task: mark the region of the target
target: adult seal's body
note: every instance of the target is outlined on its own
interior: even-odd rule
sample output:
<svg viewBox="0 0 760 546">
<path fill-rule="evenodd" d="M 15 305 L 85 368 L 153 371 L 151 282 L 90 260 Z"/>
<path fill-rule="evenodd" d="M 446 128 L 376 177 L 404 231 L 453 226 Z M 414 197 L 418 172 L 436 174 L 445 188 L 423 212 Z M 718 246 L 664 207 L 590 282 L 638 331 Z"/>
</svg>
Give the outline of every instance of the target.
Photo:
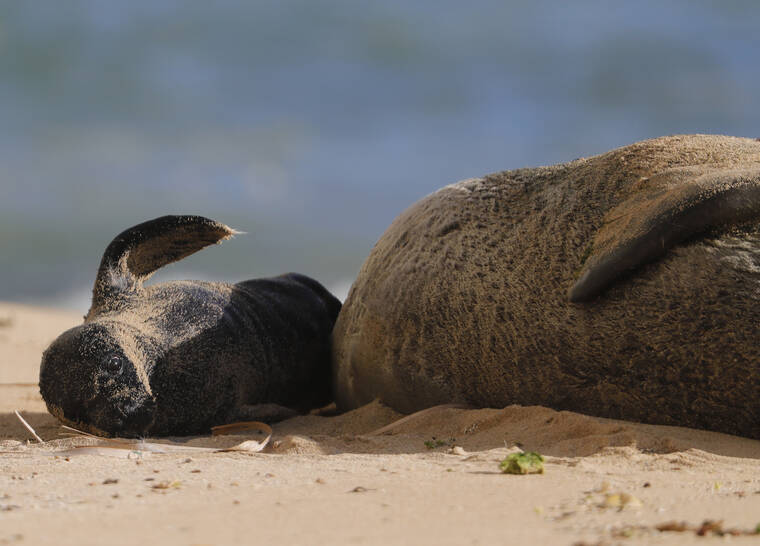
<svg viewBox="0 0 760 546">
<path fill-rule="evenodd" d="M 366 260 L 337 321 L 334 333 L 334 381 L 338 406 L 348 409 L 377 398 L 405 413 L 448 401 L 495 407 L 511 404 L 538 404 L 614 418 L 705 428 L 760 438 L 760 142 L 750 139 L 696 135 L 661 138 L 638 143 L 598 156 L 555 166 L 508 171 L 451 185 L 419 201 L 395 220 Z"/>
<path fill-rule="evenodd" d="M 177 281 L 145 286 L 141 284 L 157 269 L 236 233 L 224 225 L 199 216 L 165 216 L 128 229 L 113 240 L 104 253 L 93 291 L 92 306 L 82 325 L 64 332 L 43 354 L 40 375 L 40 390 L 50 412 L 65 423 L 100 434 L 129 436 L 174 435 L 206 432 L 212 426 L 237 420 L 272 419 L 325 404 L 331 400 L 329 336 L 341 303 L 317 282 L 298 273 L 232 284 L 195 281 Z"/>
</svg>

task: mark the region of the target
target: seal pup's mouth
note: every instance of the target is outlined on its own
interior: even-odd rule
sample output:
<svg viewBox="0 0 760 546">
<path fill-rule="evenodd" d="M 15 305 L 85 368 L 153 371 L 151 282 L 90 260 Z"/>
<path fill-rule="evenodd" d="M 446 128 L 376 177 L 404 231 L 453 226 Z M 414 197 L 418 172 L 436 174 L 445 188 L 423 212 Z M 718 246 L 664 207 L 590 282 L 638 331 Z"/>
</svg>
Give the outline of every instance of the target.
<svg viewBox="0 0 760 546">
<path fill-rule="evenodd" d="M 155 401 L 151 398 L 143 398 L 139 400 L 124 398 L 115 400 L 104 395 L 95 397 L 88 406 L 86 412 L 87 422 L 90 427 L 98 430 L 100 435 L 111 437 L 120 437 L 137 438 L 147 436 L 153 426 L 155 415 Z"/>
<path fill-rule="evenodd" d="M 146 437 L 152 428 L 155 418 L 155 403 L 151 400 L 138 405 L 130 405 L 126 407 L 116 406 L 116 411 L 110 418 L 110 431 L 113 436 L 120 436 L 133 438 Z"/>
</svg>

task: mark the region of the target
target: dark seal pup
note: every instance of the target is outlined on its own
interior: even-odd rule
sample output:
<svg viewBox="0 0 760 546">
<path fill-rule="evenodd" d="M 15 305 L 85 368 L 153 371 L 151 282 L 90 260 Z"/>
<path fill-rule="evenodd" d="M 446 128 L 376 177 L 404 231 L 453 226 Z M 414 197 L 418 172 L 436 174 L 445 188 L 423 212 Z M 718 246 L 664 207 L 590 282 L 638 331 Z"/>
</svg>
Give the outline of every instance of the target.
<svg viewBox="0 0 760 546">
<path fill-rule="evenodd" d="M 555 166 L 507 171 L 454 184 L 426 197 L 399 216 L 380 239 L 360 271 L 334 329 L 334 365 L 336 396 L 340 408 L 349 409 L 378 398 L 398 411 L 410 412 L 436 404 L 456 402 L 482 407 L 537 404 L 613 418 L 696 427 L 760 438 L 760 140 L 719 136 L 696 135 L 659 138 L 630 145 L 598 156 Z"/>
<path fill-rule="evenodd" d="M 136 436 L 205 433 L 213 426 L 239 420 L 278 418 L 287 414 L 286 407 L 302 411 L 328 403 L 331 399 L 330 372 L 330 334 L 341 305 L 321 284 L 298 273 L 231 284 L 194 281 L 179 281 L 143 286 L 143 281 L 162 266 L 181 259 L 209 245 L 226 239 L 237 233 L 223 224 L 198 216 L 165 216 L 130 228 L 116 237 L 105 250 L 94 286 L 92 305 L 83 325 L 67 330 L 43 354 L 40 375 L 40 391 L 51 413 L 65 423 L 103 435 Z"/>
</svg>

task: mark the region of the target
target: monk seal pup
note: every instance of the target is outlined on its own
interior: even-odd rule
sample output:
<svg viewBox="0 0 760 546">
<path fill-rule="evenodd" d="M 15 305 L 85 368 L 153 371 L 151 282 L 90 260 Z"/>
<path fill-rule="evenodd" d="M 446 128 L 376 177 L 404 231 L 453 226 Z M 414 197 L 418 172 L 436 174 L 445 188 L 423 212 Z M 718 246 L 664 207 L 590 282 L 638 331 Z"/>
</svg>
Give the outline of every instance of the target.
<svg viewBox="0 0 760 546">
<path fill-rule="evenodd" d="M 555 166 L 513 170 L 452 184 L 422 199 L 400 215 L 379 240 L 359 272 L 334 329 L 334 383 L 338 405 L 346 410 L 378 398 L 398 411 L 410 412 L 435 404 L 457 402 L 482 407 L 537 404 L 599 416 L 708 429 L 760 438 L 760 141 L 722 136 L 692 135 L 647 140 L 594 157 Z"/>
<path fill-rule="evenodd" d="M 176 281 L 143 286 L 143 282 L 159 268 L 234 235 L 235 231 L 220 223 L 198 216 L 166 216 L 132 227 L 116 237 L 105 250 L 94 285 L 92 304 L 83 324 L 61 334 L 43 354 L 40 372 L 40 391 L 50 412 L 64 423 L 102 435 L 136 436 L 205 433 L 212 426 L 240 420 L 276 418 L 288 414 L 287 407 L 302 411 L 330 402 L 330 334 L 341 305 L 318 281 L 293 273 L 273 278 L 244 281 L 236 284 L 194 281 Z"/>
</svg>

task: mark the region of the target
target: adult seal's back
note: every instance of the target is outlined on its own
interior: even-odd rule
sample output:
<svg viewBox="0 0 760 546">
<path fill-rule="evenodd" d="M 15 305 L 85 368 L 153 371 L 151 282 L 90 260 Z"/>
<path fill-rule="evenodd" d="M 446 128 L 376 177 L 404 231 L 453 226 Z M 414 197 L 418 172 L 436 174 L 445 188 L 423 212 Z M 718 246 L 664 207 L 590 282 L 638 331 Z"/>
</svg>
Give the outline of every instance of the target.
<svg viewBox="0 0 760 546">
<path fill-rule="evenodd" d="M 450 401 L 497 408 L 510 404 L 538 404 L 601 416 L 710 429 L 760 438 L 760 141 L 722 136 L 695 135 L 666 137 L 637 143 L 602 155 L 555 166 L 507 171 L 450 185 L 419 201 L 396 219 L 371 252 L 349 294 L 334 330 L 335 387 L 338 405 L 346 410 L 378 398 L 403 413 Z"/>
<path fill-rule="evenodd" d="M 40 390 L 50 412 L 64 422 L 99 434 L 128 436 L 173 435 L 207 432 L 211 426 L 238 420 L 275 419 L 328 403 L 331 399 L 330 372 L 330 334 L 341 303 L 316 281 L 297 273 L 233 284 L 195 281 L 177 281 L 143 286 L 143 282 L 157 269 L 234 235 L 234 229 L 200 216 L 165 216 L 133 227 L 118 235 L 105 250 L 94 286 L 92 304 L 83 325 L 67 330 L 43 354 L 40 375 Z"/>
</svg>

